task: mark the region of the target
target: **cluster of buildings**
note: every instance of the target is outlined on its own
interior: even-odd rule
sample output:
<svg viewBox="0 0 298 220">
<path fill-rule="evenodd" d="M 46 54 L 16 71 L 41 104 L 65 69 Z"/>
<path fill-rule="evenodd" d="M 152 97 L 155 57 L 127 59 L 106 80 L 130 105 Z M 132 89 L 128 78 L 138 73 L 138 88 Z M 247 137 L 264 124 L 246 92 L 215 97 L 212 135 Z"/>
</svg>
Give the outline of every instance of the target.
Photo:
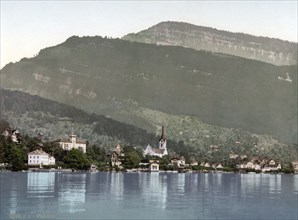
<svg viewBox="0 0 298 220">
<path fill-rule="evenodd" d="M 260 172 L 275 172 L 281 170 L 281 162 L 277 160 L 255 157 L 250 160 L 247 159 L 247 155 L 240 155 L 232 153 L 228 156 L 230 160 L 241 161 L 235 167 L 240 170 L 246 170 Z M 36 150 L 28 153 L 28 165 L 32 166 L 55 165 L 55 158 L 41 149 Z M 161 158 L 168 155 L 167 144 L 165 137 L 165 130 L 163 125 L 162 127 L 162 132 L 157 147 L 153 147 L 148 144 L 146 148 L 143 151 L 143 157 L 149 156 L 157 158 Z M 203 162 L 199 164 L 198 162 L 193 162 L 190 164 L 185 164 L 185 157 L 175 156 L 171 157 L 169 165 L 177 169 L 188 169 L 192 166 L 199 166 L 204 168 L 221 169 L 225 167 L 220 163 L 212 164 L 208 162 Z M 84 153 L 86 153 L 86 142 L 79 140 L 73 133 L 67 138 L 54 140 L 54 142 L 59 144 L 62 149 L 68 151 L 72 149 L 76 149 L 80 150 Z M 117 144 L 114 149 L 110 150 L 107 154 L 111 167 L 123 168 L 122 164 L 125 154 L 119 143 Z M 160 164 L 158 159 L 150 160 L 146 163 L 140 163 L 139 166 L 141 171 L 159 171 Z M 10 137 L 13 142 L 20 143 L 20 132 L 16 129 L 6 129 L 2 134 L 5 138 Z M 298 161 L 293 161 L 292 163 L 295 173 L 298 173 Z M 218 150 L 217 147 L 212 145 L 212 150 Z"/>
<path fill-rule="evenodd" d="M 28 165 L 31 166 L 53 165 L 55 165 L 55 158 L 41 149 L 36 150 L 28 153 Z M 72 133 L 68 138 L 55 140 L 54 142 L 59 144 L 61 148 L 68 151 L 72 149 L 78 149 L 82 151 L 84 153 L 86 153 L 86 142 L 77 139 L 76 135 Z M 20 133 L 17 129 L 12 129 L 8 128 L 1 134 L 6 138 L 10 137 L 13 143 L 20 143 L 21 138 Z"/>
<path fill-rule="evenodd" d="M 31 166 L 53 165 L 55 165 L 55 158 L 41 149 L 39 149 L 28 153 L 28 165 Z M 86 153 L 86 142 L 77 139 L 76 135 L 72 134 L 68 136 L 70 137 L 68 138 L 55 140 L 54 143 L 58 143 L 63 150 L 65 150 L 69 151 L 72 149 L 78 149 L 82 151 L 84 153 Z"/>
</svg>

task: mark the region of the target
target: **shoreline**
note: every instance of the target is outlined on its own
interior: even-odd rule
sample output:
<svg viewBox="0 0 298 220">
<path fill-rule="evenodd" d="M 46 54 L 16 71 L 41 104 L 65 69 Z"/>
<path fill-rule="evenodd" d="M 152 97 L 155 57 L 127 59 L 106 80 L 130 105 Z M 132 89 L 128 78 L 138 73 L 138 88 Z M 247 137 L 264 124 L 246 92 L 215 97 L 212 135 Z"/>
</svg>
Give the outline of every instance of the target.
<svg viewBox="0 0 298 220">
<path fill-rule="evenodd" d="M 118 171 L 95 171 L 95 172 L 84 170 L 61 169 L 60 169 L 33 169 L 29 170 L 16 171 L 8 170 L 0 170 L 0 173 L 5 173 L 9 172 L 18 173 L 29 173 L 33 172 L 40 173 L 174 173 L 181 174 L 181 173 L 185 174 L 189 173 L 190 174 L 194 173 L 211 174 L 264 174 L 269 175 L 267 174 L 282 175 L 280 174 L 287 175 L 293 175 L 298 174 L 298 173 L 294 173 L 276 172 L 278 173 L 270 172 L 234 172 L 214 171 L 184 171 L 180 172 L 176 170 L 172 171 L 167 170 L 153 171 L 155 172 L 147 171 L 134 170 Z"/>
</svg>

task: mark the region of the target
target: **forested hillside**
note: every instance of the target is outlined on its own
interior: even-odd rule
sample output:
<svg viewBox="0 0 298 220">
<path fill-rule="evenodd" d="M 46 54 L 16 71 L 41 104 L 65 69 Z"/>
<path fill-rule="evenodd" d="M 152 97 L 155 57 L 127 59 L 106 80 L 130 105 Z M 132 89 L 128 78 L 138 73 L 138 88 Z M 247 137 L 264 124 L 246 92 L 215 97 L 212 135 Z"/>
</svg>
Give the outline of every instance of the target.
<svg viewBox="0 0 298 220">
<path fill-rule="evenodd" d="M 39 133 L 43 133 L 43 139 L 50 142 L 59 138 L 67 136 L 72 130 L 77 134 L 80 139 L 87 140 L 90 145 L 96 144 L 104 149 L 109 149 L 114 147 L 117 142 L 124 146 L 133 146 L 143 149 L 148 144 L 156 146 L 159 138 L 158 134 L 149 133 L 145 130 L 134 126 L 125 124 L 106 117 L 86 113 L 76 108 L 45 99 L 37 96 L 33 96 L 22 92 L 5 90 L 0 90 L 1 98 L 1 117 L 9 122 L 11 126 L 20 130 L 24 134 L 34 137 Z M 176 153 L 185 156 L 189 159 L 198 160 L 221 161 L 227 159 L 230 153 L 246 154 L 250 157 L 255 155 L 268 157 L 282 160 L 287 162 L 298 158 L 298 151 L 297 146 L 282 144 L 270 136 L 255 135 L 239 129 L 230 129 L 214 126 L 199 122 L 188 116 L 181 117 L 172 115 L 168 115 L 160 112 L 147 112 L 146 114 L 154 123 L 155 114 L 159 114 L 160 123 L 164 124 L 166 128 L 166 136 L 170 153 L 172 154 Z M 1 130 L 2 132 L 8 124 L 1 124 Z M 216 146 L 216 151 L 210 146 Z M 184 133 L 178 132 L 181 128 Z M 189 131 L 189 127 L 194 128 Z"/>
<path fill-rule="evenodd" d="M 1 86 L 7 89 L 23 91 L 32 95 L 37 95 L 55 101 L 73 106 L 87 112 L 102 115 L 145 129 L 155 134 L 160 128 L 145 114 L 154 111 L 177 116 L 182 120 L 184 116 L 194 116 L 194 120 L 217 126 L 240 129 L 259 134 L 269 134 L 282 141 L 289 143 L 297 143 L 297 66 L 278 66 L 224 54 L 217 54 L 180 47 L 168 46 L 160 46 L 126 41 L 118 39 L 109 39 L 98 37 L 72 37 L 59 45 L 41 50 L 37 56 L 29 59 L 25 58 L 19 62 L 5 66 L 1 71 Z M 156 114 L 156 120 L 162 121 L 161 114 Z"/>
</svg>

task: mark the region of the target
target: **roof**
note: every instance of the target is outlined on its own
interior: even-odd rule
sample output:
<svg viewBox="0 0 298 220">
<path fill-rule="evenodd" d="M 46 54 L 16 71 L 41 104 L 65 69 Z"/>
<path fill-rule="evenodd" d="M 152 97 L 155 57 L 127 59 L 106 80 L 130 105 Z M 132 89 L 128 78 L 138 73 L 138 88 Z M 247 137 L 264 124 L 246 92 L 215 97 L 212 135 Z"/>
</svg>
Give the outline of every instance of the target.
<svg viewBox="0 0 298 220">
<path fill-rule="evenodd" d="M 153 148 L 152 146 L 152 150 L 157 154 L 163 154 L 165 150 L 166 149 Z"/>
<path fill-rule="evenodd" d="M 36 151 L 29 152 L 28 155 L 32 155 L 30 154 L 34 155 L 32 154 L 37 155 L 45 155 L 50 156 L 50 155 L 42 150 L 34 150 Z"/>
<path fill-rule="evenodd" d="M 60 142 L 69 143 L 73 143 L 69 140 L 71 139 L 58 139 L 53 142 Z"/>
<path fill-rule="evenodd" d="M 65 138 L 63 139 L 58 139 L 53 142 L 57 142 L 70 143 L 72 143 L 72 142 L 68 137 L 67 139 Z M 86 144 L 86 142 L 80 140 L 76 140 L 76 143 L 81 144 Z"/>
</svg>

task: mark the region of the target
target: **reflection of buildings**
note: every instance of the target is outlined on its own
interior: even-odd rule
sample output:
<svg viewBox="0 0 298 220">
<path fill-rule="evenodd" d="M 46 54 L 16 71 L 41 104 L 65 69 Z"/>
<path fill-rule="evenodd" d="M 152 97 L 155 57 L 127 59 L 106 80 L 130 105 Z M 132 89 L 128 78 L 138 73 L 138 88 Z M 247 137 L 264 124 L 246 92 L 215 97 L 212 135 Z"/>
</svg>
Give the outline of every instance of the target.
<svg viewBox="0 0 298 220">
<path fill-rule="evenodd" d="M 147 173 L 141 174 L 141 176 L 139 179 L 139 185 L 141 188 L 142 193 L 144 196 L 143 201 L 145 205 L 150 205 L 152 209 L 164 209 L 166 208 L 167 200 L 167 187 L 168 189 L 167 180 L 167 175 L 163 175 L 157 172 L 152 172 L 154 173 Z"/>
<path fill-rule="evenodd" d="M 110 189 L 110 193 L 118 200 L 123 198 L 123 180 L 123 173 L 112 173 L 111 176 Z"/>
<path fill-rule="evenodd" d="M 85 205 L 86 183 L 86 173 L 79 173 L 77 174 L 69 173 L 62 174 L 64 173 L 60 173 L 61 177 L 60 181 L 59 198 L 58 200 L 59 204 L 59 211 L 62 212 L 69 212 L 71 213 L 85 211 Z"/>
<path fill-rule="evenodd" d="M 49 172 L 30 172 L 28 173 L 27 184 L 27 189 L 28 197 L 41 198 L 50 197 L 54 197 L 55 195 L 55 173 Z"/>
</svg>

